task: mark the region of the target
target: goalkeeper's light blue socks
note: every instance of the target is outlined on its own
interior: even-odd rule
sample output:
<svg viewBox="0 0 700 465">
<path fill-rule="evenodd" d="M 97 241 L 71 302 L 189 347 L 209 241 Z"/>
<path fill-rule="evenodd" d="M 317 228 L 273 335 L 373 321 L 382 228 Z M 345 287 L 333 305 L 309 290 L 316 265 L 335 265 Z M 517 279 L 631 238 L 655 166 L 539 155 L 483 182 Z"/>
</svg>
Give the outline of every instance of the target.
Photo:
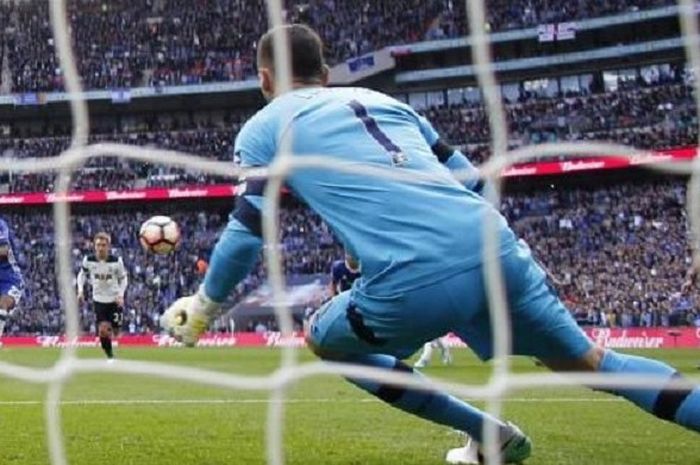
<svg viewBox="0 0 700 465">
<path fill-rule="evenodd" d="M 447 426 L 466 433 L 478 442 L 483 442 L 483 427 L 485 422 L 495 422 L 503 432 L 505 424 L 495 418 L 457 398 L 442 392 L 421 390 L 360 379 L 349 379 L 352 383 L 394 407 L 433 422 Z M 374 354 L 359 356 L 343 360 L 344 362 L 409 373 L 423 380 L 423 376 L 399 360 L 391 356 Z"/>
<path fill-rule="evenodd" d="M 646 411 L 662 419 L 674 422 L 689 429 L 700 432 L 700 387 L 695 386 L 688 382 L 679 387 L 634 388 L 609 390 L 607 391 L 625 398 Z M 650 359 L 618 353 L 607 350 L 600 364 L 599 371 L 605 373 L 644 375 L 650 375 L 666 382 L 676 382 L 682 378 L 678 372 L 665 363 Z"/>
<path fill-rule="evenodd" d="M 600 372 L 607 373 L 656 376 L 663 382 L 661 387 L 647 388 L 625 388 L 606 391 L 625 398 L 646 411 L 662 419 L 674 422 L 689 429 L 700 432 L 700 387 L 685 382 L 679 387 L 669 385 L 682 377 L 679 373 L 667 364 L 651 359 L 617 353 L 613 351 L 606 351 L 599 368 Z M 478 442 L 483 442 L 483 430 L 485 422 L 494 422 L 502 432 L 506 426 L 501 421 L 457 398 L 442 392 L 431 390 L 420 390 L 361 379 L 351 378 L 349 381 L 394 407 L 427 420 L 465 432 Z M 421 378 L 423 377 L 407 365 L 393 357 L 385 355 L 365 355 L 343 359 L 344 362 L 408 373 Z"/>
</svg>

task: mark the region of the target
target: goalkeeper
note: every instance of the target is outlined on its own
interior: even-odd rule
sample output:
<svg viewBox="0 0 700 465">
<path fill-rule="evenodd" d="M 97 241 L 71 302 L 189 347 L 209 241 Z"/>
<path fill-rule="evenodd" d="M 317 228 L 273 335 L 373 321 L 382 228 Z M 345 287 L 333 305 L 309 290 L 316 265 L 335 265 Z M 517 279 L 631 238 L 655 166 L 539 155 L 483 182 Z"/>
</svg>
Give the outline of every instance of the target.
<svg viewBox="0 0 700 465">
<path fill-rule="evenodd" d="M 461 185 L 451 174 L 451 169 L 475 169 L 463 155 L 442 142 L 432 126 L 408 106 L 384 94 L 361 88 L 326 88 L 329 73 L 322 56 L 323 45 L 315 32 L 305 26 L 291 25 L 267 32 L 258 43 L 258 66 L 261 91 L 270 103 L 246 123 L 236 139 L 235 153 L 245 167 L 269 166 L 279 149 L 280 135 L 291 133 L 294 158 L 321 154 L 340 163 L 387 168 L 398 172 L 425 175 L 414 182 L 315 168 L 294 170 L 286 184 L 330 225 L 349 253 L 358 258 L 363 272 L 350 291 L 339 294 L 321 308 L 312 319 L 307 339 L 312 349 L 320 358 L 421 375 L 400 361 L 431 340 L 449 332 L 457 333 L 483 361 L 493 357 L 491 322 L 483 270 L 483 225 L 488 216 L 496 225 L 500 266 L 504 277 L 512 328 L 513 353 L 536 357 L 553 370 L 647 375 L 656 381 L 656 387 L 610 390 L 658 417 L 696 431 L 700 430 L 700 389 L 688 382 L 672 389 L 667 384 L 681 375 L 665 363 L 597 348 L 580 329 L 548 283 L 544 270 L 533 260 L 529 248 L 515 236 L 503 217 L 479 195 L 484 183 L 474 180 Z M 203 332 L 235 285 L 253 268 L 262 245 L 261 232 L 264 180 L 246 179 L 246 189 L 237 199 L 235 211 L 215 248 L 203 285 L 195 296 L 180 299 L 164 314 L 162 324 L 184 342 L 192 345 Z M 352 382 L 396 408 L 465 432 L 481 443 L 484 422 L 497 422 L 506 463 L 518 462 L 530 456 L 530 441 L 516 426 L 498 420 L 443 392 L 417 390 L 352 378 Z M 272 37 L 284 33 L 290 46 L 294 90 L 280 94 L 274 72 Z M 470 445 L 447 454 L 450 463 L 475 463 Z M 184 310 L 187 318 L 177 318 Z"/>
</svg>

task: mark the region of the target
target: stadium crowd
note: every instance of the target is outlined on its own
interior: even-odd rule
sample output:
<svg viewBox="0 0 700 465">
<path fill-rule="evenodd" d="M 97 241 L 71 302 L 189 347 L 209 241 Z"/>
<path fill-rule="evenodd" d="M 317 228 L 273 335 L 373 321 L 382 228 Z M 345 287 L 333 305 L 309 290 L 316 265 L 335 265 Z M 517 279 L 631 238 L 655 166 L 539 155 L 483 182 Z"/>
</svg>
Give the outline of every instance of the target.
<svg viewBox="0 0 700 465">
<path fill-rule="evenodd" d="M 183 235 L 182 246 L 169 256 L 159 256 L 145 252 L 138 243 L 138 227 L 151 215 L 141 211 L 74 215 L 72 223 L 73 246 L 72 251 L 73 268 L 77 274 L 83 255 L 92 253 L 92 238 L 98 232 L 103 230 L 111 233 L 113 251 L 122 257 L 129 271 L 129 286 L 127 292 L 124 331 L 135 333 L 157 330 L 157 319 L 167 306 L 178 297 L 193 292 L 201 281 L 209 254 L 218 234 L 225 223 L 226 215 L 209 209 L 189 212 L 172 212 L 171 217 L 180 225 Z M 51 214 L 3 214 L 10 224 L 15 225 L 19 260 L 25 273 L 26 293 L 21 306 L 15 312 L 6 330 L 7 334 L 58 334 L 63 326 L 63 314 L 53 268 L 45 264 L 54 262 L 55 258 L 53 231 Z M 319 218 L 300 206 L 294 205 L 282 211 L 280 239 L 281 250 L 285 257 L 284 268 L 289 276 L 307 274 L 324 273 L 329 270 L 333 260 L 342 255 L 342 250 L 333 238 L 327 227 Z M 264 265 L 262 259 L 257 268 L 238 286 L 230 301 L 231 306 L 243 295 L 261 285 L 264 280 Z M 82 330 L 94 333 L 94 317 L 89 305 L 83 305 L 80 310 Z"/>
<path fill-rule="evenodd" d="M 148 186 L 169 187 L 216 182 L 216 178 L 166 165 L 156 165 L 122 160 L 112 157 L 103 157 L 90 160 L 72 180 L 71 186 L 73 190 L 107 189 L 112 190 L 125 190 Z M 240 124 L 234 124 L 228 129 L 199 129 L 176 131 L 148 132 L 129 133 L 111 136 L 103 135 L 91 136 L 91 143 L 111 142 L 187 152 L 203 157 L 222 161 L 233 159 L 232 147 L 233 143 L 233 135 L 240 129 Z M 66 136 L 54 137 L 0 139 L 0 156 L 21 158 L 36 157 L 46 157 L 58 155 L 70 146 L 70 138 Z M 0 175 L 0 184 L 6 183 L 8 192 L 49 192 L 55 189 L 55 175 L 47 173 L 34 174 L 10 172 Z"/>
<path fill-rule="evenodd" d="M 267 11 L 263 0 L 115 0 L 108 2 L 89 0 L 68 1 L 69 17 L 80 73 L 86 88 L 99 89 L 178 85 L 241 80 L 254 76 L 255 43 L 266 26 Z M 286 0 L 286 21 L 307 23 L 317 28 L 327 44 L 328 61 L 333 64 L 390 45 L 462 36 L 467 32 L 464 2 L 449 0 L 362 0 Z M 0 11 L 1 49 L 6 53 L 11 84 L 7 90 L 15 93 L 63 90 L 63 77 L 54 52 L 55 45 L 49 21 L 48 2 L 36 0 L 4 2 Z M 529 27 L 548 22 L 568 21 L 672 4 L 673 0 L 568 1 L 564 0 L 487 0 L 487 17 L 491 31 Z"/>
<path fill-rule="evenodd" d="M 700 293 L 681 294 L 680 289 L 689 261 L 689 250 L 683 212 L 685 189 L 681 182 L 656 180 L 593 188 L 568 188 L 512 194 L 504 199 L 503 210 L 518 233 L 530 243 L 536 255 L 553 273 L 559 291 L 581 324 L 614 327 L 649 326 L 700 326 Z M 78 214 L 73 217 L 73 263 L 76 273 L 83 254 L 90 253 L 91 239 L 100 229 L 111 232 L 115 251 L 124 258 L 130 274 L 130 283 L 127 294 L 125 331 L 136 333 L 157 330 L 157 317 L 176 297 L 192 292 L 201 280 L 211 248 L 227 217 L 219 211 L 204 208 L 197 211 L 173 211 L 172 216 L 183 228 L 183 243 L 176 253 L 163 257 L 145 253 L 137 243 L 137 227 L 151 214 L 138 210 L 116 213 Z M 61 330 L 63 315 L 53 267 L 45 265 L 54 261 L 52 221 L 49 214 L 5 214 L 18 234 L 19 258 L 26 273 L 27 294 L 20 308 L 15 312 L 7 330 L 9 334 L 55 334 Z M 306 208 L 290 200 L 281 217 L 281 249 L 287 276 L 327 273 L 333 260 L 342 257 L 342 250 L 326 225 Z M 238 286 L 229 303 L 232 307 L 240 297 L 263 284 L 266 273 L 262 263 Z M 92 312 L 85 305 L 81 310 L 83 331 L 94 331 Z M 220 320 L 218 327 L 226 328 L 226 320 Z M 259 325 L 249 322 L 252 331 Z"/>
<path fill-rule="evenodd" d="M 696 291 L 683 296 L 680 290 L 690 263 L 689 239 L 685 217 L 685 186 L 681 181 L 619 183 L 613 186 L 539 191 L 504 198 L 503 212 L 511 219 L 516 231 L 528 241 L 537 256 L 554 275 L 558 289 L 579 322 L 592 325 L 614 327 L 700 325 L 700 297 Z"/>
<path fill-rule="evenodd" d="M 688 146 L 696 143 L 698 123 L 692 92 L 681 74 L 649 83 L 641 79 L 623 86 L 614 91 L 589 93 L 587 89 L 554 97 L 523 91 L 518 98 L 506 102 L 511 147 L 554 141 L 612 141 L 647 149 L 657 149 Z M 91 142 L 109 141 L 181 151 L 212 159 L 224 161 L 233 159 L 233 141 L 242 124 L 251 114 L 252 110 L 242 110 L 237 114 L 228 114 L 220 121 L 207 121 L 209 125 L 195 124 L 190 128 L 159 122 L 133 126 L 130 132 L 112 128 L 111 133 L 92 136 Z M 92 159 L 73 181 L 73 189 L 104 189 L 121 190 L 147 186 L 176 187 L 191 184 L 216 182 L 215 178 L 200 173 L 167 166 L 121 161 L 114 158 Z M 446 140 L 456 145 L 466 147 L 471 159 L 478 164 L 488 158 L 489 125 L 483 104 L 465 101 L 460 103 L 430 106 L 422 111 Z M 67 135 L 35 138 L 0 138 L 0 156 L 29 157 L 44 157 L 58 154 L 71 143 Z M 54 175 L 12 173 L 0 176 L 0 184 L 7 184 L 8 192 L 46 192 L 54 189 Z"/>
<path fill-rule="evenodd" d="M 626 0 L 622 1 L 610 0 L 590 1 L 578 0 L 486 0 L 487 10 L 486 16 L 489 28 L 492 32 L 525 28 L 545 24 L 567 22 L 659 7 L 673 5 L 675 2 L 664 0 Z M 467 18 L 465 8 L 465 2 L 447 2 L 448 7 L 443 12 L 444 19 L 442 28 L 447 31 L 444 36 L 463 35 L 469 30 L 466 24 Z M 437 31 L 438 38 L 442 37 L 441 31 Z M 449 31 L 459 31 L 455 34 L 450 34 Z"/>
<path fill-rule="evenodd" d="M 504 199 L 503 211 L 557 278 L 560 292 L 581 324 L 614 327 L 700 325 L 699 295 L 683 295 L 678 291 L 690 258 L 683 214 L 684 186 L 678 182 L 656 181 L 607 187 L 570 189 L 510 195 Z M 86 88 L 99 89 L 178 85 L 241 80 L 254 76 L 255 42 L 265 27 L 266 8 L 263 0 L 116 0 L 109 2 L 70 0 L 67 7 L 80 72 Z M 506 94 L 505 106 L 511 147 L 555 141 L 607 140 L 643 148 L 681 147 L 698 143 L 698 118 L 690 87 L 679 71 L 648 82 L 642 76 L 605 91 L 583 87 L 550 94 L 521 88 L 516 97 Z M 149 214 L 139 209 L 120 213 L 78 214 L 73 218 L 74 268 L 89 249 L 92 235 L 103 228 L 112 234 L 115 250 L 123 256 L 130 272 L 125 329 L 129 332 L 157 331 L 157 315 L 179 295 L 192 292 L 200 279 L 213 243 L 226 218 L 220 211 L 207 208 L 193 212 L 172 212 L 184 232 L 183 246 L 170 257 L 157 257 L 141 251 L 135 230 Z M 285 0 L 287 21 L 303 21 L 315 27 L 326 41 L 329 63 L 335 63 L 388 45 L 456 37 L 467 34 L 465 3 L 448 0 Z M 63 77 L 56 61 L 47 1 L 0 2 L 0 93 L 63 90 Z M 49 214 L 8 214 L 10 223 L 19 226 L 19 255 L 27 275 L 27 296 L 8 326 L 9 334 L 54 334 L 61 331 L 63 314 L 52 268 L 45 265 L 54 261 L 52 223 Z M 254 109 L 247 109 L 206 122 L 193 119 L 182 125 L 158 120 L 124 127 L 97 124 L 90 143 L 106 141 L 181 151 L 220 161 L 233 160 L 233 139 Z M 675 4 L 675 0 L 507 0 L 486 0 L 490 31 L 515 29 Z M 107 189 L 112 190 L 229 182 L 196 171 L 105 157 L 89 160 L 72 179 L 73 190 Z M 287 276 L 327 273 L 332 261 L 342 256 L 342 250 L 325 223 L 303 207 L 294 203 L 282 213 L 281 242 Z M 421 109 L 447 141 L 465 148 L 475 163 L 488 159 L 489 126 L 483 103 L 468 99 L 425 106 Z M 4 157 L 46 157 L 58 154 L 70 145 L 67 130 L 41 131 L 43 137 L 0 136 L 0 161 Z M 0 189 L 4 192 L 47 192 L 55 189 L 53 174 L 0 173 Z M 266 280 L 262 263 L 237 288 L 230 305 Z M 85 305 L 80 312 L 84 332 L 94 332 L 93 313 Z M 274 320 L 249 321 L 249 329 L 274 328 Z"/>
</svg>

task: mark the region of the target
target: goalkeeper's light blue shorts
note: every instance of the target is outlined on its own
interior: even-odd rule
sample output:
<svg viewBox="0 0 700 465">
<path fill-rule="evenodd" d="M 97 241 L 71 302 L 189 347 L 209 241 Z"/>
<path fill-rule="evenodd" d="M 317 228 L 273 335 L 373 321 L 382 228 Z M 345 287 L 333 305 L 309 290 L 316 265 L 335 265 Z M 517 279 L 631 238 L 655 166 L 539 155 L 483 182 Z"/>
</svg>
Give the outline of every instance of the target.
<svg viewBox="0 0 700 465">
<path fill-rule="evenodd" d="M 406 359 L 425 343 L 449 332 L 456 334 L 484 361 L 493 357 L 492 323 L 482 267 L 478 267 L 455 275 L 442 281 L 399 295 L 379 298 L 365 295 L 356 288 L 338 295 L 319 309 L 310 321 L 308 338 L 325 357 L 341 359 L 347 356 L 370 353 L 383 353 Z M 512 328 L 512 354 L 532 356 L 547 360 L 562 360 L 579 359 L 592 348 L 593 344 L 579 327 L 550 284 L 544 271 L 533 258 L 529 248 L 522 240 L 515 249 L 501 258 Z"/>
</svg>

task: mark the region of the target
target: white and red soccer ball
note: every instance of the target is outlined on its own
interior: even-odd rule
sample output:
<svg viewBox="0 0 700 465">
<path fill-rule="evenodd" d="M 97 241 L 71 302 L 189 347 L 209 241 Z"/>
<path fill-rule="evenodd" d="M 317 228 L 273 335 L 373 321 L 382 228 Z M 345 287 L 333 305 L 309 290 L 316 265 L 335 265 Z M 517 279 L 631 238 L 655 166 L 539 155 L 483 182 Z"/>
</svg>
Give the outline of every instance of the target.
<svg viewBox="0 0 700 465">
<path fill-rule="evenodd" d="M 178 224 L 167 216 L 153 216 L 144 222 L 141 226 L 139 232 L 139 241 L 145 250 L 160 255 L 165 255 L 170 253 L 177 248 L 181 239 L 181 233 Z"/>
</svg>

